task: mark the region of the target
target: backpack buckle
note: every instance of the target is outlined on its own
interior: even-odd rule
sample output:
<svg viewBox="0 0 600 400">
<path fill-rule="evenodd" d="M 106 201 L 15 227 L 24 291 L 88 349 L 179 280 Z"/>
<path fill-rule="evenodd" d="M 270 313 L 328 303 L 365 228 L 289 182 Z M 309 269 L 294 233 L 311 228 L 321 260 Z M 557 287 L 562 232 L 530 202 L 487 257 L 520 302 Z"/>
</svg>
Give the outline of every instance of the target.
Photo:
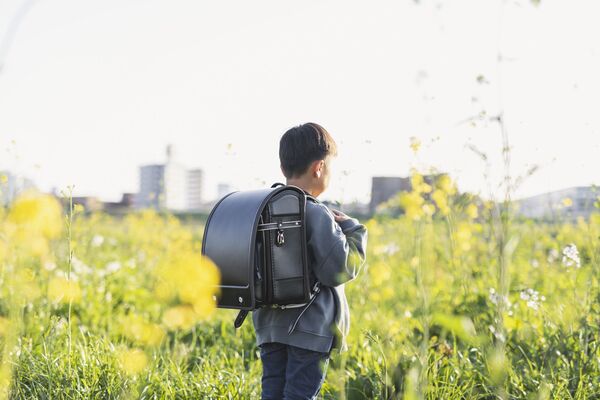
<svg viewBox="0 0 600 400">
<path fill-rule="evenodd" d="M 279 247 L 283 246 L 284 242 L 285 244 L 285 240 L 284 231 L 281 229 L 279 229 L 277 233 L 276 244 Z"/>
</svg>

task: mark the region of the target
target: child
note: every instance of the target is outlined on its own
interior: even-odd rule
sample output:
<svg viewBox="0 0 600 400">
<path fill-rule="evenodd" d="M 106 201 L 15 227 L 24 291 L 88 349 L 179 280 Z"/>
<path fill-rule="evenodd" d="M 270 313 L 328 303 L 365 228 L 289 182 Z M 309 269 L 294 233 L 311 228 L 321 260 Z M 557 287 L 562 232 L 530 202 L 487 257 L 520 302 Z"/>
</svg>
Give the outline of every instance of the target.
<svg viewBox="0 0 600 400">
<path fill-rule="evenodd" d="M 367 234 L 366 227 L 338 210 L 329 210 L 325 205 L 306 199 L 306 234 L 309 266 L 314 278 L 322 285 L 313 302 L 306 308 L 261 308 L 253 311 L 253 320 L 263 368 L 262 385 L 262 399 L 315 399 L 321 388 L 332 348 L 346 349 L 345 337 L 349 328 L 349 310 L 344 291 L 344 283 L 355 278 L 365 261 Z M 328 132 L 317 123 L 307 123 L 288 130 L 280 140 L 279 154 L 282 172 L 287 179 L 286 183 L 301 188 L 308 194 L 316 198 L 328 188 L 332 158 L 337 155 L 336 144 Z"/>
</svg>

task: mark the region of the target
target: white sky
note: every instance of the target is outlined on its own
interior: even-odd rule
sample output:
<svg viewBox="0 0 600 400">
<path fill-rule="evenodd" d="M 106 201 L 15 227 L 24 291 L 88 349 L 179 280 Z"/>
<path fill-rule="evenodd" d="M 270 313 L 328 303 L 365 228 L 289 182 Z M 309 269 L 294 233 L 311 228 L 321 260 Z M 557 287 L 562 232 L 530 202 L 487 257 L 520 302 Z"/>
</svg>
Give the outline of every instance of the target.
<svg viewBox="0 0 600 400">
<path fill-rule="evenodd" d="M 241 189 L 258 187 L 279 180 L 278 139 L 285 130 L 301 122 L 315 121 L 328 128 L 341 147 L 331 188 L 323 198 L 368 201 L 372 175 L 407 175 L 411 166 L 433 166 L 453 174 L 462 190 L 486 193 L 482 162 L 464 145 L 471 143 L 488 152 L 497 178 L 500 168 L 500 134 L 496 125 L 472 127 L 459 122 L 486 109 L 491 116 L 498 111 L 499 88 L 513 151 L 513 173 L 517 175 L 536 163 L 542 167 L 516 194 L 524 196 L 576 185 L 598 184 L 600 167 L 600 3 L 596 0 L 543 0 L 538 8 L 526 1 L 506 2 L 502 19 L 502 34 L 499 41 L 500 0 L 422 1 L 417 5 L 411 0 L 376 1 L 264 1 L 40 0 L 34 3 L 20 24 L 0 75 L 0 167 L 32 177 L 43 190 L 75 184 L 75 195 L 96 195 L 105 200 L 118 200 L 122 192 L 138 191 L 138 165 L 163 162 L 166 143 L 174 143 L 181 163 L 205 169 L 207 197 L 215 196 L 217 182 L 229 182 Z M 0 7 L 0 35 L 22 2 L 5 0 Z M 408 145 L 411 135 L 423 140 L 423 147 L 415 159 Z M 497 57 L 499 44 L 506 61 L 501 64 L 502 81 L 499 86 Z M 479 74 L 489 83 L 477 84 Z"/>
</svg>

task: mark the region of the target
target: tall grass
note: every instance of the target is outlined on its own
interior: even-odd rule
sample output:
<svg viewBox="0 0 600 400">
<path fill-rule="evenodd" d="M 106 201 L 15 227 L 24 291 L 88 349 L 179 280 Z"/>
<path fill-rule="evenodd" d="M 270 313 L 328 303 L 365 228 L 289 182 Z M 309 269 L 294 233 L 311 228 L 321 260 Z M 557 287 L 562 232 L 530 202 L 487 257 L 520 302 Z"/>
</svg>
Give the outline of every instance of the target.
<svg viewBox="0 0 600 400">
<path fill-rule="evenodd" d="M 346 286 L 353 317 L 348 352 L 333 355 L 322 397 L 330 399 L 489 399 L 493 398 L 588 399 L 600 397 L 600 308 L 598 299 L 600 212 L 585 220 L 548 223 L 509 217 L 510 198 L 495 203 L 457 192 L 455 183 L 445 175 L 429 181 L 415 171 L 412 178 L 413 190 L 391 201 L 385 210 L 366 223 L 369 229 L 368 264 L 363 274 Z M 47 196 L 30 194 L 1 212 L 0 337 L 4 397 L 23 399 L 140 398 L 258 398 L 261 368 L 251 323 L 236 332 L 233 328 L 234 311 L 216 310 L 206 301 L 215 270 L 199 257 L 202 227 L 185 226 L 175 217 L 146 210 L 117 219 L 101 213 L 85 213 L 69 203 L 67 215 Z"/>
</svg>

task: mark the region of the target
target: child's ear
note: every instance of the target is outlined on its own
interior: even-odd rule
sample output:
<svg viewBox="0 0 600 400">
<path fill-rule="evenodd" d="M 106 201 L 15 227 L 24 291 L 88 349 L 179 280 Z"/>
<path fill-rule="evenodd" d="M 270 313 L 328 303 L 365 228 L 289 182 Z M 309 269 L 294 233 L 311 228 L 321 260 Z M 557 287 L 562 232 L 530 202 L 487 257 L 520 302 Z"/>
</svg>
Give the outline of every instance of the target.
<svg viewBox="0 0 600 400">
<path fill-rule="evenodd" d="M 318 160 L 313 163 L 312 171 L 313 169 L 313 176 L 317 178 L 320 178 L 323 172 L 324 162 L 323 160 Z"/>
</svg>

